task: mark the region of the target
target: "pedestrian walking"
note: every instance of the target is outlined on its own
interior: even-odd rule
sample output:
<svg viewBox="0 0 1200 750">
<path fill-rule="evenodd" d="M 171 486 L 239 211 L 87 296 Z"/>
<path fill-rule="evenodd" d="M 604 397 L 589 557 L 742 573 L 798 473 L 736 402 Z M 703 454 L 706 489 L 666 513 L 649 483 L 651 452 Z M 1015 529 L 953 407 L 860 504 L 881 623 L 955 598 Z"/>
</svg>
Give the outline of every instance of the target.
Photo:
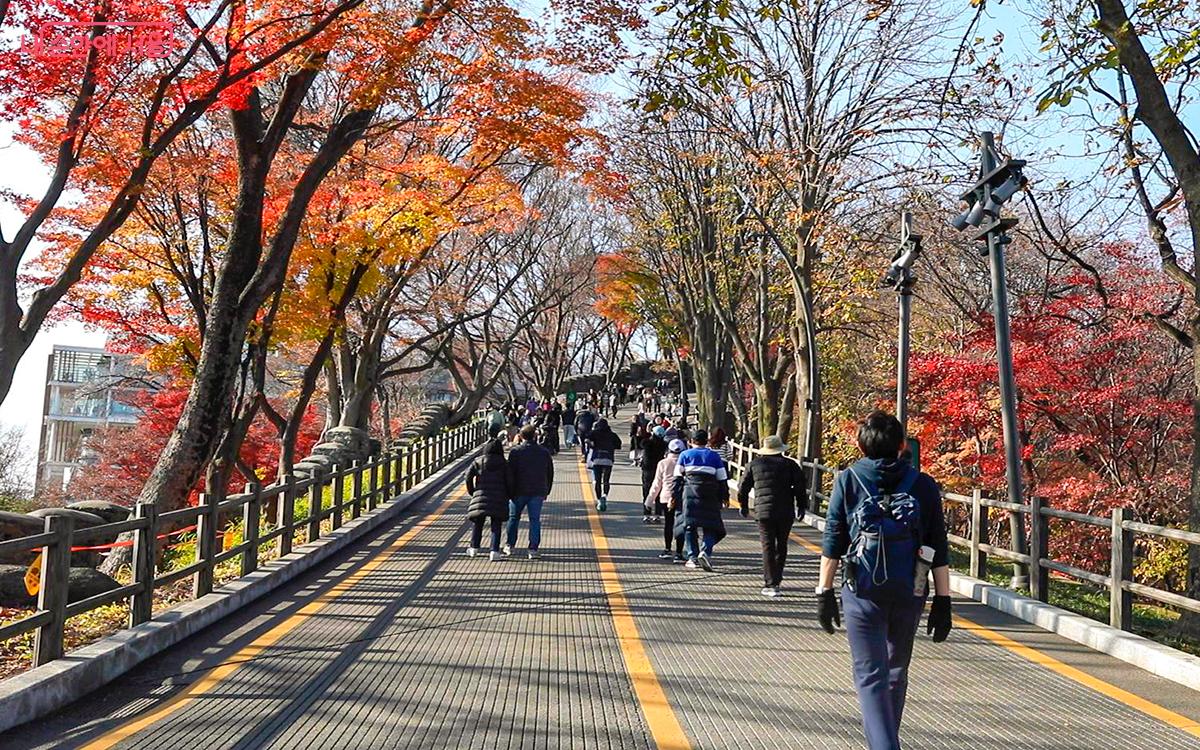
<svg viewBox="0 0 1200 750">
<path fill-rule="evenodd" d="M 726 466 L 728 472 L 729 462 L 732 455 L 732 447 L 727 438 L 725 431 L 720 426 L 710 430 L 708 445 L 720 455 Z"/>
<path fill-rule="evenodd" d="M 564 437 L 564 444 L 568 447 L 575 446 L 575 423 L 577 414 L 573 400 L 569 400 L 566 407 L 562 413 L 562 418 Z"/>
<path fill-rule="evenodd" d="M 544 419 L 542 425 L 542 443 L 553 456 L 559 452 L 559 430 L 562 420 L 562 410 L 560 405 L 556 403 L 551 404 L 548 402 L 545 407 Z"/>
<path fill-rule="evenodd" d="M 489 403 L 488 408 L 489 415 L 488 418 L 488 432 L 489 438 L 494 439 L 498 437 L 504 429 L 507 421 L 504 412 L 493 404 Z"/>
<path fill-rule="evenodd" d="M 603 512 L 607 509 L 607 498 L 610 488 L 612 470 L 617 452 L 622 448 L 622 441 L 611 429 L 606 419 L 599 419 L 587 440 L 588 448 L 587 466 L 592 470 L 595 493 L 597 500 L 596 510 Z"/>
<path fill-rule="evenodd" d="M 651 487 L 653 483 L 661 461 L 666 457 L 668 447 L 667 442 L 664 438 L 665 430 L 660 426 L 655 426 L 652 430 L 646 433 L 642 447 L 643 452 L 641 465 L 642 497 L 647 500 L 651 495 Z M 643 506 L 643 523 L 657 523 L 661 521 L 663 510 L 661 503 L 656 502 L 652 503 L 647 501 Z"/>
<path fill-rule="evenodd" d="M 799 463 L 783 455 L 786 447 L 777 435 L 769 435 L 758 454 L 747 466 L 739 483 L 738 496 L 741 515 L 746 518 L 750 512 L 750 493 L 754 495 L 754 514 L 757 522 L 762 550 L 764 586 L 761 593 L 769 597 L 779 596 L 788 550 L 789 536 L 795 520 L 803 519 L 806 509 L 805 472 Z"/>
<path fill-rule="evenodd" d="M 934 480 L 899 457 L 906 441 L 903 426 L 894 416 L 877 410 L 858 423 L 857 441 L 863 457 L 839 475 L 833 489 L 827 515 L 817 592 L 819 624 L 830 634 L 842 623 L 833 587 L 839 565 L 847 565 L 841 597 L 865 736 L 870 750 L 898 750 L 913 644 L 927 595 L 929 574 L 932 569 L 934 596 L 926 627 L 934 642 L 944 641 L 951 630 L 951 599 L 949 595 L 948 546 L 940 488 Z"/>
<path fill-rule="evenodd" d="M 540 557 L 541 525 L 541 513 L 543 505 L 553 486 L 554 468 L 551 452 L 536 442 L 536 433 L 531 427 L 525 427 L 520 434 L 521 443 L 510 452 L 507 463 L 507 480 L 511 495 L 508 505 L 508 515 L 506 542 L 503 551 L 505 555 L 511 555 L 516 545 L 520 521 L 523 514 L 528 511 L 529 525 L 527 554 L 530 560 Z"/>
<path fill-rule="evenodd" d="M 684 535 L 684 551 L 687 557 L 686 567 L 695 568 L 700 567 L 707 571 L 713 571 L 712 558 L 715 546 L 726 534 L 721 512 L 723 504 L 727 503 L 729 494 L 727 469 L 719 454 L 707 447 L 708 436 L 705 430 L 697 430 L 692 437 L 691 447 L 680 455 L 673 474 L 672 494 L 677 510 L 674 521 L 675 533 Z"/>
<path fill-rule="evenodd" d="M 640 464 L 643 435 L 645 431 L 645 418 L 643 414 L 639 413 L 631 417 L 629 428 L 630 449 L 629 458 L 630 466 L 636 466 Z"/>
<path fill-rule="evenodd" d="M 593 429 L 598 419 L 598 414 L 586 405 L 579 413 L 575 421 L 576 432 L 580 447 L 581 461 L 586 463 L 587 457 L 588 443 Z"/>
<path fill-rule="evenodd" d="M 679 456 L 687 449 L 687 444 L 682 439 L 674 439 L 668 446 L 668 452 L 657 466 L 654 478 L 645 498 L 644 506 L 654 505 L 656 514 L 661 507 L 664 517 L 663 536 L 664 550 L 658 557 L 682 564 L 686 562 L 683 552 L 684 536 L 675 532 L 676 524 L 677 506 L 673 494 L 674 473 Z"/>
<path fill-rule="evenodd" d="M 520 418 L 521 412 L 515 403 L 509 407 L 506 415 L 507 419 L 507 432 L 506 436 L 507 442 L 511 443 L 515 440 L 520 428 Z"/>
<path fill-rule="evenodd" d="M 467 550 L 467 556 L 474 557 L 479 553 L 485 521 L 491 521 L 491 544 L 489 557 L 492 562 L 500 559 L 500 545 L 502 528 L 509 515 L 509 500 L 511 496 L 508 483 L 507 466 L 502 442 L 499 438 L 489 441 L 485 454 L 472 463 L 466 475 L 466 488 L 470 497 L 467 516 L 473 523 L 470 545 Z"/>
</svg>

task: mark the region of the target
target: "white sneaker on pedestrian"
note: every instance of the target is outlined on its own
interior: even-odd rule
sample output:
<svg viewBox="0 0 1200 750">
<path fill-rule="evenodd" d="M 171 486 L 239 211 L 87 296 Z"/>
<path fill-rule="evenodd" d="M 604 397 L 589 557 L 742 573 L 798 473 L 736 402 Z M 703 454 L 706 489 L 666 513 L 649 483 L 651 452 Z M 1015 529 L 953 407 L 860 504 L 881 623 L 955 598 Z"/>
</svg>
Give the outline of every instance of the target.
<svg viewBox="0 0 1200 750">
<path fill-rule="evenodd" d="M 477 548 L 471 547 L 466 548 L 466 555 L 469 557 L 473 557 L 477 556 L 480 550 Z"/>
<path fill-rule="evenodd" d="M 501 553 L 497 551 L 489 551 L 489 561 L 494 562 L 501 560 Z"/>
<path fill-rule="evenodd" d="M 657 524 L 662 523 L 662 517 L 658 515 L 654 515 L 652 519 L 652 523 Z"/>
<path fill-rule="evenodd" d="M 761 589 L 761 595 L 765 597 L 771 597 L 775 596 L 774 589 L 768 586 Z"/>
<path fill-rule="evenodd" d="M 539 550 L 533 549 L 529 549 L 528 552 L 528 559 L 533 560 L 540 559 L 541 555 Z"/>
<path fill-rule="evenodd" d="M 685 567 L 689 569 L 698 569 L 697 559 L 693 558 L 689 558 L 685 563 Z"/>
<path fill-rule="evenodd" d="M 505 556 L 510 556 L 512 553 L 512 547 L 507 544 L 503 546 L 502 551 Z"/>
<path fill-rule="evenodd" d="M 713 568 L 712 564 L 708 556 L 705 552 L 701 552 L 698 557 L 699 562 L 702 568 L 707 571 L 712 572 Z"/>
</svg>

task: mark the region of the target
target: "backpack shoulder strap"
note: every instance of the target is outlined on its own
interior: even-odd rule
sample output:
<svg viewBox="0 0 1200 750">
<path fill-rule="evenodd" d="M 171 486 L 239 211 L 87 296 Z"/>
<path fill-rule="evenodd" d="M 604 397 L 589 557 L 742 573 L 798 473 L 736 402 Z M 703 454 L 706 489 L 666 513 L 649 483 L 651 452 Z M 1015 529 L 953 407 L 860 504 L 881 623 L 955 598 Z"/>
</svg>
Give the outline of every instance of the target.
<svg viewBox="0 0 1200 750">
<path fill-rule="evenodd" d="M 893 490 L 891 494 L 907 494 L 911 490 L 919 476 L 919 472 L 909 465 L 904 476 Z"/>
<path fill-rule="evenodd" d="M 879 493 L 873 487 L 863 480 L 852 468 L 848 470 L 866 494 L 868 498 L 874 497 Z"/>
</svg>

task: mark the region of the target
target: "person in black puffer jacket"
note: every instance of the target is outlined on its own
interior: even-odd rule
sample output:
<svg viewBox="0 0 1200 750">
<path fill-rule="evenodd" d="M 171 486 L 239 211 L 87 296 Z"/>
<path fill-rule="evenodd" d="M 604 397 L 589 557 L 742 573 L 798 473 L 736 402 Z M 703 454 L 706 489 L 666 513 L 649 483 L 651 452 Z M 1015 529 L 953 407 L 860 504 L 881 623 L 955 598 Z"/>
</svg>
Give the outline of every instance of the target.
<svg viewBox="0 0 1200 750">
<path fill-rule="evenodd" d="M 586 441 L 587 449 L 587 466 L 592 470 L 595 494 L 597 499 L 597 510 L 605 511 L 607 507 L 607 498 L 611 483 L 611 474 L 617 452 L 622 448 L 622 441 L 611 429 L 606 419 L 599 419 Z"/>
<path fill-rule="evenodd" d="M 509 501 L 511 497 L 507 467 L 502 440 L 494 439 L 489 442 L 486 453 L 471 464 L 466 477 L 466 489 L 470 496 L 467 516 L 474 524 L 472 531 L 471 544 L 467 551 L 468 556 L 475 556 L 479 552 L 485 519 L 491 519 L 491 543 L 490 560 L 495 561 L 500 559 L 500 544 L 502 528 L 509 515 Z"/>
<path fill-rule="evenodd" d="M 650 493 L 650 488 L 654 481 L 659 462 L 665 458 L 667 451 L 667 443 L 664 438 L 665 429 L 660 426 L 655 426 L 643 443 L 643 454 L 641 468 L 642 490 L 642 497 L 647 498 Z M 659 522 L 665 511 L 664 505 L 656 500 L 654 504 L 653 511 L 649 505 L 643 504 L 643 523 Z"/>
<path fill-rule="evenodd" d="M 778 597 L 788 549 L 788 539 L 795 520 L 803 518 L 806 508 L 806 472 L 797 462 L 783 455 L 786 447 L 776 435 L 767 436 L 762 448 L 746 469 L 739 484 L 738 496 L 742 517 L 749 516 L 749 491 L 754 490 L 754 507 L 762 548 L 764 581 L 763 596 Z"/>
</svg>

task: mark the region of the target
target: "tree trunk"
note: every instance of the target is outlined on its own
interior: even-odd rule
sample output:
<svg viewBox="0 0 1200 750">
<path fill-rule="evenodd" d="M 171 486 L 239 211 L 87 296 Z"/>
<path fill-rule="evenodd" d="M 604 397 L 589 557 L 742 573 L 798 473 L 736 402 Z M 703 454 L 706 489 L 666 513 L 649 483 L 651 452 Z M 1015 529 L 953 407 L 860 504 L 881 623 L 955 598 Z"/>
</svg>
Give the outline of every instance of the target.
<svg viewBox="0 0 1200 750">
<path fill-rule="evenodd" d="M 1190 491 L 1188 514 L 1188 527 L 1190 531 L 1200 532 L 1200 452 L 1197 448 L 1200 444 L 1200 346 L 1194 346 L 1192 350 L 1193 360 L 1193 381 L 1192 412 L 1193 416 Z M 1193 599 L 1200 599 L 1200 545 L 1188 545 L 1188 556 L 1185 595 Z M 1200 613 L 1184 610 L 1176 625 L 1178 632 L 1191 637 L 1200 637 Z M 1195 342 L 1200 340 L 1200 318 L 1193 321 L 1191 333 Z"/>
</svg>

